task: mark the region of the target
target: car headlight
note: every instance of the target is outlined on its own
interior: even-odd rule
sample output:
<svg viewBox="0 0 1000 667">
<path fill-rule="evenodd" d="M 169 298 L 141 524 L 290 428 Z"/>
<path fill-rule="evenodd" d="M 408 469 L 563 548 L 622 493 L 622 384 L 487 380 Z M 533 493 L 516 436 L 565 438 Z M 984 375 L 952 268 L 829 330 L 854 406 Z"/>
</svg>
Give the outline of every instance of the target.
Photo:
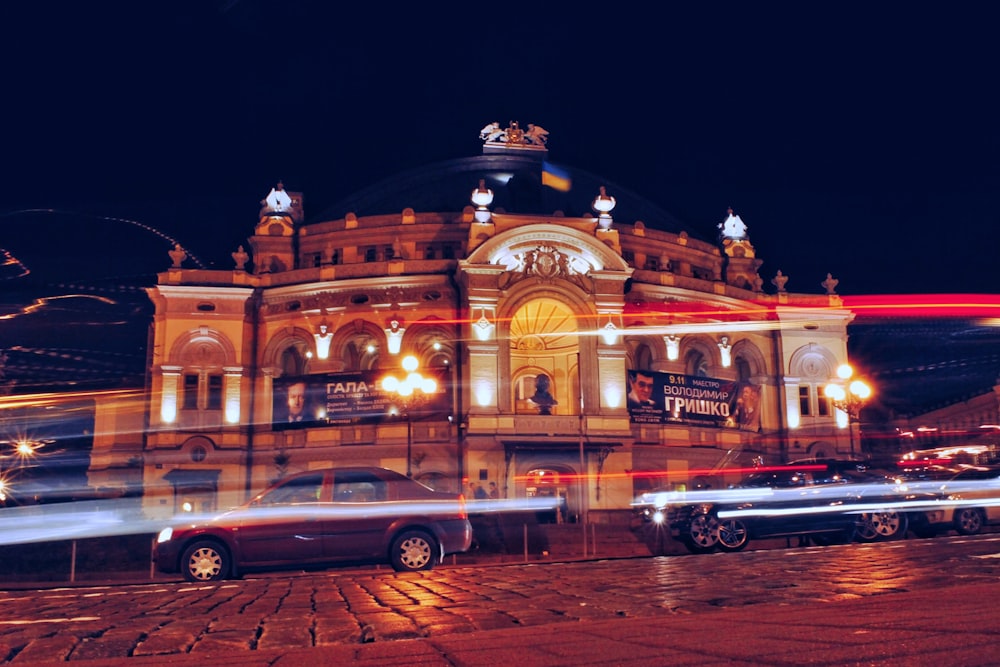
<svg viewBox="0 0 1000 667">
<path fill-rule="evenodd" d="M 173 532 L 171 527 L 167 527 L 159 532 L 157 539 L 157 543 L 163 543 L 172 540 L 172 532 Z"/>
<path fill-rule="evenodd" d="M 663 510 L 658 510 L 653 513 L 651 518 L 652 522 L 658 525 L 661 525 L 665 523 L 667 518 L 667 513 Z"/>
</svg>

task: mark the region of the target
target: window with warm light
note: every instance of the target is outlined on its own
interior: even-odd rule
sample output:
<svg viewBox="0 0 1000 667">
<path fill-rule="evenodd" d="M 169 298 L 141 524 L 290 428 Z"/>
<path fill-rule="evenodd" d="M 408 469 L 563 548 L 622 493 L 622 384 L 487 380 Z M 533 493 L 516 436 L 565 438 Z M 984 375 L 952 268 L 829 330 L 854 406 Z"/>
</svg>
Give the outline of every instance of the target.
<svg viewBox="0 0 1000 667">
<path fill-rule="evenodd" d="M 187 410 L 194 410 L 198 409 L 198 402 L 200 378 L 198 374 L 190 373 L 183 376 L 183 390 L 182 409 Z"/>
<path fill-rule="evenodd" d="M 811 416 L 812 412 L 811 408 L 812 396 L 811 387 L 808 385 L 799 385 L 798 389 L 799 393 L 799 412 L 801 416 Z"/>
<path fill-rule="evenodd" d="M 183 384 L 180 405 L 181 409 L 185 411 L 210 410 L 217 411 L 222 409 L 223 397 L 223 378 L 222 374 L 204 370 L 199 372 L 188 372 L 183 375 Z"/>
<path fill-rule="evenodd" d="M 223 401 L 223 375 L 212 374 L 208 376 L 207 399 L 206 406 L 208 410 L 221 410 Z"/>
</svg>

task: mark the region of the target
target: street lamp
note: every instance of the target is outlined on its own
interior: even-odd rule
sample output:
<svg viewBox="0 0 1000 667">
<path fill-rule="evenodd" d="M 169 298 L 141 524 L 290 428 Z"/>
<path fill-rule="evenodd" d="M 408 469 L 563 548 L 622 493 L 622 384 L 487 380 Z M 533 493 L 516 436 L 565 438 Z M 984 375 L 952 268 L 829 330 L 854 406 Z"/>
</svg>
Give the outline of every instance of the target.
<svg viewBox="0 0 1000 667">
<path fill-rule="evenodd" d="M 852 459 L 855 455 L 854 436 L 854 423 L 859 421 L 860 411 L 872 394 L 872 390 L 866 383 L 859 379 L 852 380 L 853 370 L 850 365 L 844 364 L 837 368 L 837 374 L 840 381 L 827 384 L 824 390 L 825 395 L 832 400 L 834 407 L 847 415 L 850 440 L 850 447 Z"/>
<path fill-rule="evenodd" d="M 0 445 L 12 445 L 11 453 L 0 452 L 0 502 L 5 502 L 12 492 L 14 477 L 19 473 L 23 473 L 25 469 L 31 467 L 39 449 L 55 441 L 49 440 L 33 440 L 23 435 L 12 441 L 0 441 Z"/>
<path fill-rule="evenodd" d="M 398 398 L 407 423 L 407 439 L 406 472 L 407 477 L 412 477 L 412 428 L 410 415 L 412 407 L 423 401 L 425 397 L 435 393 L 437 389 L 437 382 L 432 378 L 423 376 L 418 371 L 419 363 L 416 357 L 409 355 L 402 360 L 402 368 L 406 373 L 405 377 L 401 379 L 391 375 L 385 376 L 382 380 L 382 389 Z"/>
</svg>

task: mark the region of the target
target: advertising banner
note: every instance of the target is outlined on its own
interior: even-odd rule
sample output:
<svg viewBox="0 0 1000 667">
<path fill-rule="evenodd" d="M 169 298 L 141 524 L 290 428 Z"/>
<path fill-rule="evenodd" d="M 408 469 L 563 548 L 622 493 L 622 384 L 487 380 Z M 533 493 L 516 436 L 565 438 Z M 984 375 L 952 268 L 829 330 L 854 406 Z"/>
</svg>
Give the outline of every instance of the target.
<svg viewBox="0 0 1000 667">
<path fill-rule="evenodd" d="M 670 373 L 635 370 L 629 370 L 627 374 L 628 388 L 628 407 L 632 423 L 657 424 L 685 424 L 760 431 L 759 387 L 737 381 Z"/>
<path fill-rule="evenodd" d="M 444 372 L 431 371 L 421 371 L 424 376 L 434 378 L 437 389 L 429 395 L 418 392 L 405 400 L 397 394 L 383 390 L 381 380 L 387 373 L 383 371 L 366 371 L 275 378 L 273 385 L 273 426 L 275 430 L 348 424 L 378 421 L 408 412 L 414 418 L 434 413 L 446 413 L 449 409 L 447 378 Z"/>
</svg>

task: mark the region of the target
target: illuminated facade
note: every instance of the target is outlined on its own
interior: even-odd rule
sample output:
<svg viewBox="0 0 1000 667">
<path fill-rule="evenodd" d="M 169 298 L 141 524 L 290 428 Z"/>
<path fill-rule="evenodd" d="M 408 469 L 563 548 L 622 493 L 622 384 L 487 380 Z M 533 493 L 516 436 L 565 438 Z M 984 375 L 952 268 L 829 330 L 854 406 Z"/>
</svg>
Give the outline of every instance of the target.
<svg viewBox="0 0 1000 667">
<path fill-rule="evenodd" d="M 730 210 L 712 241 L 699 240 L 651 203 L 584 173 L 548 164 L 547 133 L 535 125 L 523 131 L 513 125 L 483 128 L 483 155 L 427 167 L 376 185 L 308 223 L 301 195 L 278 186 L 264 199 L 252 238 L 234 252 L 231 270 L 187 269 L 182 248 L 171 253 L 173 263 L 147 292 L 155 305 L 146 436 L 140 452 L 124 446 L 121 457 L 141 457 L 146 511 L 153 515 L 230 506 L 283 474 L 333 463 L 375 464 L 399 470 L 440 489 L 495 484 L 501 498 L 560 497 L 567 520 L 610 521 L 627 510 L 637 488 L 690 484 L 715 467 L 849 454 L 849 432 L 821 391 L 847 359 L 847 326 L 852 318 L 828 281 L 826 294 L 787 293 L 786 277 L 777 271 L 766 292 L 746 225 Z M 409 354 L 435 383 L 424 393 L 405 396 L 383 384 Z M 639 383 L 637 371 L 654 397 L 630 405 L 629 394 Z"/>
</svg>

